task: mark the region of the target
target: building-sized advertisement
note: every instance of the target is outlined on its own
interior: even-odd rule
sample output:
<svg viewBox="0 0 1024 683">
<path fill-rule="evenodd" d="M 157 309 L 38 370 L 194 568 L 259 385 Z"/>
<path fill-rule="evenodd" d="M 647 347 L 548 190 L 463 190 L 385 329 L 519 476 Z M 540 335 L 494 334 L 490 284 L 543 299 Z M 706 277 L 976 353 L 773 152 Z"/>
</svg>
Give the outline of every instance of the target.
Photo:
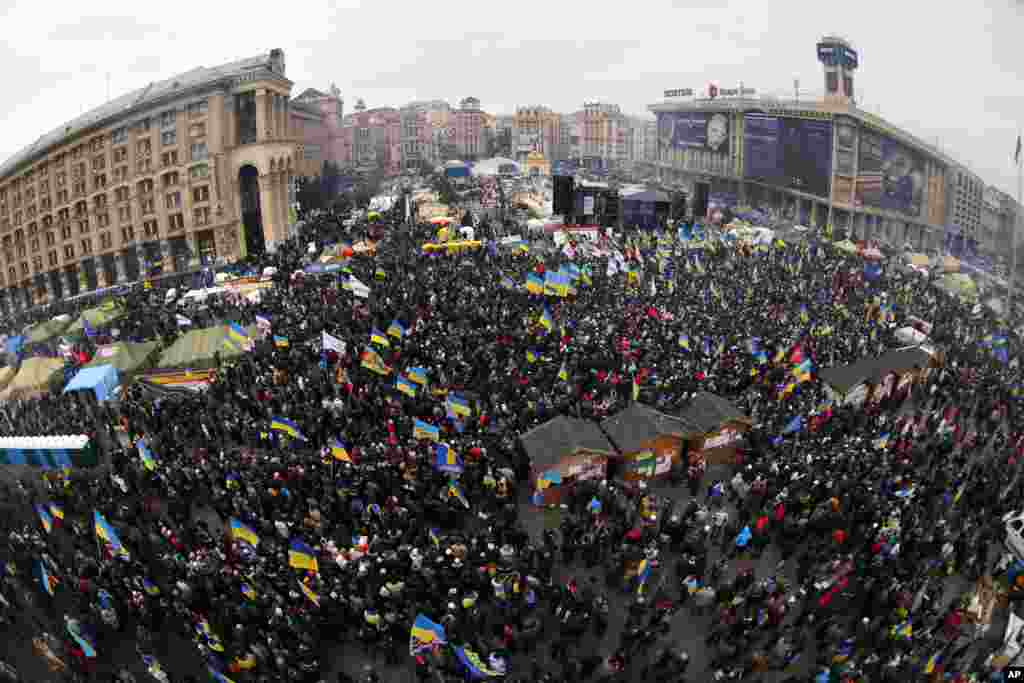
<svg viewBox="0 0 1024 683">
<path fill-rule="evenodd" d="M 924 163 L 921 157 L 904 145 L 884 135 L 862 128 L 861 132 L 855 195 L 857 204 L 897 212 L 916 218 L 922 217 L 924 192 L 926 180 Z"/>
<path fill-rule="evenodd" d="M 747 178 L 759 182 L 786 187 L 822 197 L 828 197 L 832 165 L 832 122 L 771 116 L 762 114 L 746 114 L 744 118 L 744 142 L 745 174 Z"/>
<path fill-rule="evenodd" d="M 658 114 L 658 122 L 659 140 L 662 147 L 707 149 L 713 152 L 728 153 L 729 147 L 730 120 L 728 114 L 720 112 L 665 112 Z"/>
</svg>

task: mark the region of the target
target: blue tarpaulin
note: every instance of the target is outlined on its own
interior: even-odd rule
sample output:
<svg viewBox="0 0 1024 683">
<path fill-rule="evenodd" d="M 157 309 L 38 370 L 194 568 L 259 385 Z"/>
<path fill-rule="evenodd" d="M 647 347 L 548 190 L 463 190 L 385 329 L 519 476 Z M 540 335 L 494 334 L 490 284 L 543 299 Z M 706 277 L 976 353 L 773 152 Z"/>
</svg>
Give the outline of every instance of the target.
<svg viewBox="0 0 1024 683">
<path fill-rule="evenodd" d="M 5 351 L 15 356 L 20 351 L 24 343 L 24 336 L 18 336 L 8 337 L 6 341 L 6 346 Z"/>
<path fill-rule="evenodd" d="M 110 398 L 119 383 L 119 373 L 112 364 L 84 368 L 76 374 L 69 384 L 65 388 L 63 392 L 93 390 L 98 401 L 105 401 Z"/>
</svg>

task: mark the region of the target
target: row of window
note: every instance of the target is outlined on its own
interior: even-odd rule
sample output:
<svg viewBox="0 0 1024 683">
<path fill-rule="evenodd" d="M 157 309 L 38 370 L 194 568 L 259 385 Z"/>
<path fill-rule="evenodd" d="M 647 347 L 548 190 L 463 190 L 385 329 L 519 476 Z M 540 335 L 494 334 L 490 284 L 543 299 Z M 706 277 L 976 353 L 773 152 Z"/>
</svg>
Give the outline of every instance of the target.
<svg viewBox="0 0 1024 683">
<path fill-rule="evenodd" d="M 92 238 L 87 237 L 79 240 L 77 253 L 75 244 L 71 243 L 63 245 L 64 261 L 76 260 L 76 254 L 84 257 L 94 254 Z M 27 276 L 32 271 L 37 273 L 43 270 L 43 256 L 34 254 L 30 271 L 29 261 L 21 261 L 20 268 L 22 276 Z M 193 210 L 193 227 L 206 226 L 210 224 L 210 207 L 200 207 Z M 167 216 L 167 234 L 184 230 L 184 216 L 181 212 Z M 158 220 L 148 220 L 142 222 L 142 232 L 146 239 L 159 238 Z M 99 251 L 106 251 L 113 248 L 113 241 L 110 232 L 104 232 L 99 235 Z M 122 242 L 131 244 L 135 239 L 134 226 L 126 226 L 121 229 Z M 13 281 L 17 280 L 17 271 L 12 262 L 15 258 L 11 252 L 5 252 L 5 261 L 9 266 L 8 271 Z M 47 264 L 51 267 L 59 266 L 59 251 L 52 250 L 47 253 Z M 25 258 L 24 248 L 20 247 L 17 258 L 21 259 Z M 48 234 L 48 246 L 53 246 L 52 234 Z"/>
<path fill-rule="evenodd" d="M 40 188 L 42 192 L 48 191 L 48 181 L 44 179 L 49 173 L 49 166 L 62 166 L 68 158 L 76 162 L 88 153 L 97 154 L 103 151 L 106 145 L 106 136 L 101 135 L 93 138 L 86 144 L 77 145 L 69 151 L 54 155 L 49 163 L 43 162 L 22 176 L 13 179 L 10 186 L 17 207 L 21 200 L 20 190 L 23 185 L 31 184 L 36 177 L 40 178 Z M 167 130 L 175 128 L 177 112 L 172 110 L 161 113 L 158 117 L 161 131 L 161 142 L 165 147 L 177 143 L 177 130 Z M 206 99 L 187 105 L 186 113 L 190 120 L 207 115 L 208 103 Z M 128 141 L 128 126 L 123 126 L 110 132 L 110 145 L 122 145 Z M 189 125 L 189 136 L 193 138 L 206 136 L 206 122 L 199 121 Z M 137 133 L 144 133 L 150 131 L 150 119 L 146 117 L 133 125 Z M 118 163 L 127 159 L 127 149 L 123 147 L 114 151 L 113 163 Z M 105 154 L 92 158 L 93 171 L 103 169 L 105 165 Z M 8 187 L 0 188 L 0 205 L 6 205 Z M 193 157 L 206 159 L 205 142 Z M 27 201 L 31 201 L 34 191 L 30 186 L 26 191 Z M 64 173 L 59 172 L 57 185 L 62 187 Z M 82 169 L 84 174 L 84 164 L 79 164 Z M 198 147 L 193 145 L 194 150 Z"/>
<path fill-rule="evenodd" d="M 85 179 L 73 182 L 71 197 L 66 190 L 58 190 L 57 195 L 57 206 L 65 205 L 72 198 L 84 197 L 87 193 Z M 25 220 L 32 221 L 37 215 L 37 209 L 33 206 L 24 211 L 15 211 L 13 225 L 18 228 Z M 207 164 L 199 164 L 189 168 L 189 177 L 191 181 L 203 180 L 209 176 L 209 168 Z M 108 181 L 105 172 L 93 177 L 93 192 L 99 192 L 107 188 Z M 113 177 L 116 185 L 127 181 L 127 166 L 114 169 Z M 176 185 L 180 183 L 178 171 L 173 171 L 163 176 L 164 187 Z M 165 167 L 177 166 L 177 151 L 164 154 Z M 128 187 L 115 188 L 115 196 L 118 201 L 126 201 L 128 197 Z M 40 201 L 40 209 L 45 212 L 52 210 L 52 205 L 48 197 Z M 94 197 L 94 202 L 98 207 L 106 203 L 106 195 L 102 194 Z M 11 226 L 10 219 L 2 219 L 0 223 L 0 229 L 6 232 Z M 148 179 L 140 182 L 139 187 L 151 187 L 152 181 Z M 6 215 L 7 211 L 0 211 L 0 220 Z"/>
</svg>

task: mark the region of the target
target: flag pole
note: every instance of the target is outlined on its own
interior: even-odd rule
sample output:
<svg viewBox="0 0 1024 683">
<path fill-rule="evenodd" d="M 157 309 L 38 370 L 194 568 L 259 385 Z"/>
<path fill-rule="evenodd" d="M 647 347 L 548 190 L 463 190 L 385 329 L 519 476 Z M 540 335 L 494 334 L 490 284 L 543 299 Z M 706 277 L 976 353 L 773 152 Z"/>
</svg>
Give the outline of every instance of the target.
<svg viewBox="0 0 1024 683">
<path fill-rule="evenodd" d="M 1019 132 L 1014 160 L 1017 168 L 1017 203 L 1014 213 L 1014 223 L 1011 233 L 1011 268 L 1007 285 L 1006 303 L 1004 317 L 1007 321 L 1008 326 L 1011 319 L 1013 290 L 1016 275 L 1017 263 L 1017 238 L 1022 208 L 1022 165 L 1021 136 Z"/>
</svg>

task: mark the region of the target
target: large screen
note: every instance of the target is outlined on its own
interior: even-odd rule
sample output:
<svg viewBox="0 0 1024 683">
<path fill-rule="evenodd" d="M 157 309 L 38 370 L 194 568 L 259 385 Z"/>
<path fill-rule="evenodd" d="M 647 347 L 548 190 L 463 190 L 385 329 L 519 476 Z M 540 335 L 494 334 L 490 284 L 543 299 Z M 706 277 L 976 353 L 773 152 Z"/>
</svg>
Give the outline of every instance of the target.
<svg viewBox="0 0 1024 683">
<path fill-rule="evenodd" d="M 752 180 L 787 187 L 823 197 L 828 197 L 832 164 L 832 122 L 770 116 L 761 114 L 746 114 L 744 120 L 744 142 L 745 176 Z"/>
<path fill-rule="evenodd" d="M 717 112 L 666 112 L 658 115 L 658 123 L 659 139 L 663 147 L 688 148 L 700 148 L 723 153 L 729 151 L 729 114 Z"/>
<path fill-rule="evenodd" d="M 855 196 L 859 204 L 902 213 L 914 217 L 921 217 L 926 179 L 923 160 L 907 147 L 885 136 L 866 129 L 861 130 Z"/>
</svg>

